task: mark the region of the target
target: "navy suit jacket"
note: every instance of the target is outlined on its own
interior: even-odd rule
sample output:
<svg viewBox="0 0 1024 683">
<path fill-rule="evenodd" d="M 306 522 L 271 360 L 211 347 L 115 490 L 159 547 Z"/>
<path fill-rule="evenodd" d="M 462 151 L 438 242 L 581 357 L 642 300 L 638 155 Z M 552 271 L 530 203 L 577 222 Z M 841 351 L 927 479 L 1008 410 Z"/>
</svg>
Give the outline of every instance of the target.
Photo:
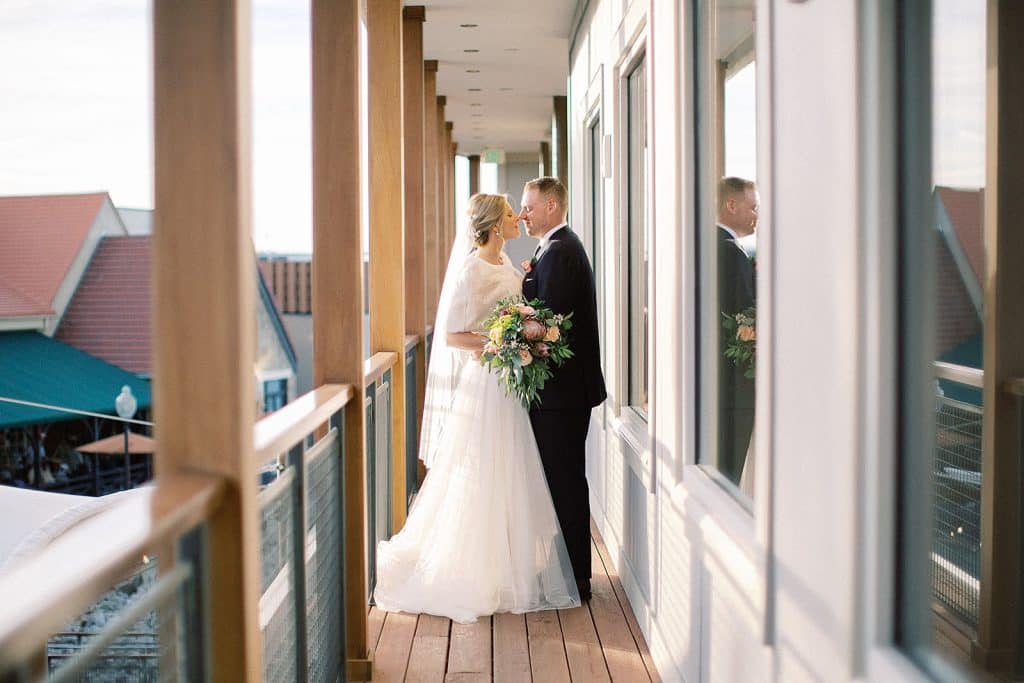
<svg viewBox="0 0 1024 683">
<path fill-rule="evenodd" d="M 600 404 L 607 397 L 600 359 L 596 296 L 593 271 L 582 242 L 567 225 L 552 235 L 547 246 L 523 281 L 523 295 L 527 300 L 540 299 L 544 305 L 556 313 L 573 315 L 571 319 L 573 325 L 566 338 L 574 355 L 561 366 L 552 368 L 553 374 L 539 393 L 540 403 L 534 409 L 548 410 L 589 409 Z"/>
</svg>

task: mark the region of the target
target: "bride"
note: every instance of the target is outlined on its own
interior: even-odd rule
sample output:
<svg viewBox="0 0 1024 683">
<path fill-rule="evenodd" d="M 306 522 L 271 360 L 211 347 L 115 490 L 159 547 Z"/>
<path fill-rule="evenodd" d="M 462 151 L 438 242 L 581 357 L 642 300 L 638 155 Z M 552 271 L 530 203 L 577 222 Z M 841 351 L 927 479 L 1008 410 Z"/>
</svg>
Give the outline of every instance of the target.
<svg viewBox="0 0 1024 683">
<path fill-rule="evenodd" d="M 580 600 L 565 544 L 558 523 L 527 412 L 477 360 L 485 340 L 479 326 L 501 298 L 521 293 L 521 277 L 503 250 L 505 241 L 520 237 L 516 215 L 503 195 L 476 194 L 469 201 L 469 234 L 456 239 L 445 278 L 438 310 L 428 378 L 419 457 L 430 468 L 401 531 L 378 546 L 375 603 L 380 610 L 433 614 L 466 624 L 500 611 L 517 613 L 580 606 Z"/>
</svg>

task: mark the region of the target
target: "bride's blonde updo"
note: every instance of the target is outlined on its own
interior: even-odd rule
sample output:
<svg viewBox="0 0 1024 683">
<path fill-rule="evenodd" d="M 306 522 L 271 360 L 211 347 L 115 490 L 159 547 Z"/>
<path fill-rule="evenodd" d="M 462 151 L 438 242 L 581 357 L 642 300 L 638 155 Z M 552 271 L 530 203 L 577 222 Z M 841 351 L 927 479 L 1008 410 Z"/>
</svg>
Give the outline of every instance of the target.
<svg viewBox="0 0 1024 683">
<path fill-rule="evenodd" d="M 509 205 L 507 198 L 503 195 L 478 193 L 472 196 L 469 201 L 467 212 L 469 219 L 469 228 L 470 236 L 475 244 L 479 246 L 487 244 L 493 229 L 503 218 Z"/>
</svg>

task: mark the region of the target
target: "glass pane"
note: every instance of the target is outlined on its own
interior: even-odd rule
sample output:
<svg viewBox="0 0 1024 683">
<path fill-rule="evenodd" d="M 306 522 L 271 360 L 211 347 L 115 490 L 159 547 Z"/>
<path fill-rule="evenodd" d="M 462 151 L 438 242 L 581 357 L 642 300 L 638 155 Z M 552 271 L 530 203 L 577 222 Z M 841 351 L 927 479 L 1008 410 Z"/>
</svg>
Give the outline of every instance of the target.
<svg viewBox="0 0 1024 683">
<path fill-rule="evenodd" d="M 602 140 L 600 120 L 595 120 L 589 129 L 590 199 L 591 245 L 591 257 L 595 278 L 595 282 L 598 301 L 604 301 L 603 269 L 602 265 L 603 251 L 602 220 L 602 175 L 601 170 Z M 598 322 L 599 334 L 603 339 L 604 331 L 604 313 L 603 306 L 598 305 Z"/>
<path fill-rule="evenodd" d="M 983 276 L 986 258 L 983 225 L 985 170 L 986 0 L 933 0 L 930 11 L 930 34 L 919 28 L 927 23 L 908 24 L 919 35 L 903 37 L 906 44 L 921 40 L 918 59 L 931 67 L 930 92 L 922 90 L 920 99 L 930 98 L 930 131 L 907 140 L 908 149 L 931 150 L 931 176 L 928 184 L 914 185 L 916 177 L 903 180 L 926 197 L 909 202 L 918 212 L 903 217 L 905 300 L 928 301 L 928 315 L 922 315 L 909 306 L 903 311 L 905 404 L 908 421 L 931 413 L 931 420 L 906 423 L 905 429 L 916 431 L 921 448 L 909 441 L 904 456 L 912 481 L 902 481 L 904 538 L 899 542 L 906 581 L 901 588 L 901 642 L 927 665 L 933 654 L 969 663 L 972 640 L 977 638 L 981 586 L 982 473 L 983 375 Z M 931 361 L 931 373 L 918 382 L 911 376 L 918 361 L 926 368 Z M 927 322 L 923 331 L 907 330 L 917 321 Z M 904 100 L 914 90 L 905 84 Z M 927 476 L 928 488 L 917 482 Z M 912 131 L 913 120 L 902 124 Z"/>
<path fill-rule="evenodd" d="M 646 86 L 646 63 L 642 60 L 627 77 L 628 107 L 627 114 L 628 136 L 628 213 L 629 271 L 628 278 L 629 294 L 629 337 L 628 354 L 629 380 L 628 405 L 633 407 L 646 418 L 648 397 L 647 356 L 648 306 L 647 282 L 648 268 L 648 246 L 646 225 L 647 213 L 646 191 L 647 185 Z"/>
<path fill-rule="evenodd" d="M 698 249 L 700 361 L 700 462 L 717 468 L 727 480 L 749 496 L 753 489 L 753 437 L 755 402 L 756 288 L 756 232 L 760 199 L 757 188 L 755 22 L 753 0 L 731 1 L 705 0 L 697 4 L 696 79 L 697 83 L 698 187 Z"/>
</svg>

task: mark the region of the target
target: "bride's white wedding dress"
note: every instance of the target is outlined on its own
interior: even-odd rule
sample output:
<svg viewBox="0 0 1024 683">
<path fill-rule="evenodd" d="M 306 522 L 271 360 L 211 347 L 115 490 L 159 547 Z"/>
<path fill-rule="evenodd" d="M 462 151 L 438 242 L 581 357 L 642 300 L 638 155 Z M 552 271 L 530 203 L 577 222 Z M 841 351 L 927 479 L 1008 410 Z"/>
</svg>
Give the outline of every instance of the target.
<svg viewBox="0 0 1024 683">
<path fill-rule="evenodd" d="M 429 471 L 400 532 L 378 546 L 375 603 L 382 610 L 433 614 L 466 623 L 497 612 L 523 612 L 579 606 L 579 596 L 526 409 L 516 399 L 508 397 L 495 376 L 465 352 L 457 353 L 456 378 L 446 419 L 439 425 Z M 502 252 L 503 265 L 493 265 L 474 255 L 467 256 L 456 274 L 447 320 L 434 336 L 477 329 L 501 298 L 521 293 L 521 276 Z"/>
</svg>

